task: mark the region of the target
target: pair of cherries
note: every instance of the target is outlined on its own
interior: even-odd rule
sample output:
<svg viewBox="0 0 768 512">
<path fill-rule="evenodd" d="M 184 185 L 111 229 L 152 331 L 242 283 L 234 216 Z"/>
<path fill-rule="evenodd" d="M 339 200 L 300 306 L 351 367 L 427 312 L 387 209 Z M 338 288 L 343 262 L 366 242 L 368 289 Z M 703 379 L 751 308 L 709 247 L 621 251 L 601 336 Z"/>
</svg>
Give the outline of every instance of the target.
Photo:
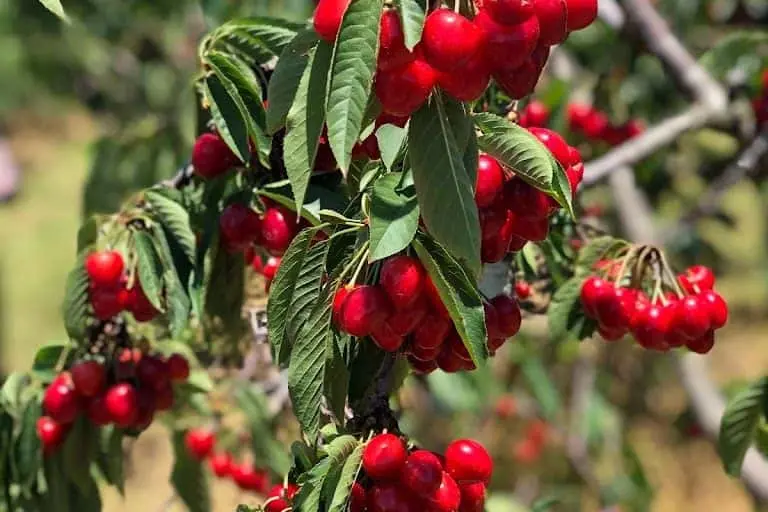
<svg viewBox="0 0 768 512">
<path fill-rule="evenodd" d="M 611 146 L 615 146 L 641 134 L 646 128 L 640 120 L 632 119 L 621 125 L 612 124 L 607 114 L 590 105 L 578 103 L 572 103 L 567 106 L 567 120 L 569 128 L 572 132 L 581 134 L 589 140 L 603 142 Z"/>
<path fill-rule="evenodd" d="M 146 296 L 136 274 L 132 288 L 128 288 L 128 280 L 126 279 L 124 258 L 120 252 L 113 250 L 101 250 L 92 252 L 86 257 L 84 266 L 89 279 L 89 297 L 95 318 L 105 321 L 109 320 L 123 311 L 130 311 L 138 322 L 148 322 L 154 319 L 159 313 Z"/>
<path fill-rule="evenodd" d="M 219 217 L 220 236 L 223 247 L 231 252 L 238 252 L 246 250 L 255 244 L 262 247 L 273 256 L 281 256 L 287 249 L 293 239 L 303 226 L 298 220 L 294 212 L 282 206 L 274 204 L 268 201 L 268 206 L 261 215 L 250 207 L 240 203 L 236 203 L 226 206 Z"/>
</svg>

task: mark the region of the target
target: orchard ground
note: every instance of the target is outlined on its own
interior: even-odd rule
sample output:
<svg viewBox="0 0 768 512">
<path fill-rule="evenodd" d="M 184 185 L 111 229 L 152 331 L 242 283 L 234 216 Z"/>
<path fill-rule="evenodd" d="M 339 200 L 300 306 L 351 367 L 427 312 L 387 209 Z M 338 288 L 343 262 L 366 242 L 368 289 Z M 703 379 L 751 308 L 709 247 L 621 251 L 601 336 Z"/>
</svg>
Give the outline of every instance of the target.
<svg viewBox="0 0 768 512">
<path fill-rule="evenodd" d="M 0 208 L 0 370 L 26 370 L 38 345 L 63 339 L 64 331 L 59 311 L 65 278 L 74 261 L 74 235 L 79 224 L 81 189 L 88 165 L 88 145 L 98 132 L 94 121 L 75 112 L 57 118 L 27 112 L 12 124 L 12 145 L 24 169 L 23 189 L 15 202 Z M 725 476 L 712 444 L 704 439 L 683 439 L 671 425 L 686 405 L 683 391 L 674 381 L 670 359 L 667 382 L 647 390 L 646 399 L 656 415 L 629 424 L 630 438 L 657 493 L 653 511 L 716 510 L 726 512 L 745 512 L 753 510 L 751 500 L 738 483 Z M 717 284 L 733 308 L 735 320 L 723 332 L 711 358 L 715 379 L 721 383 L 759 377 L 768 365 L 768 349 L 757 341 L 768 335 L 768 323 L 757 321 L 768 302 L 768 288 L 762 283 L 760 262 L 765 260 L 764 216 L 753 213 L 763 209 L 757 190 L 743 182 L 725 196 L 725 210 L 737 219 L 738 230 L 726 230 L 703 224 L 701 229 L 730 259 Z M 129 459 L 126 502 L 110 489 L 105 495 L 105 511 L 159 510 L 183 510 L 178 504 L 163 509 L 172 492 L 167 480 L 173 454 L 162 426 L 155 426 L 135 444 Z M 238 503 L 255 501 L 242 493 L 231 483 L 218 481 L 213 485 L 215 510 L 233 510 Z M 692 173 L 681 172 L 678 185 L 694 194 L 702 185 Z M 680 206 L 669 200 L 661 210 L 665 216 L 661 222 L 673 219 Z M 539 464 L 530 468 L 533 474 L 550 463 L 546 455 Z M 593 510 L 586 501 L 583 510 Z M 690 144 L 702 143 L 691 137 Z"/>
</svg>

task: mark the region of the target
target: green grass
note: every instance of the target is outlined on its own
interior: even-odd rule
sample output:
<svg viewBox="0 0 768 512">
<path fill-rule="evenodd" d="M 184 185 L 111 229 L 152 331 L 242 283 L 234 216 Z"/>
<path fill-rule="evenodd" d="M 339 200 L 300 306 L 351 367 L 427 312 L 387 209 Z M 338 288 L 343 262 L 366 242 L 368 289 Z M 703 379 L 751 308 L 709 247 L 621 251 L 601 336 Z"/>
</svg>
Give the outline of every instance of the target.
<svg viewBox="0 0 768 512">
<path fill-rule="evenodd" d="M 50 134 L 32 142 L 27 139 L 19 141 L 21 160 L 24 165 L 24 181 L 20 195 L 9 205 L 0 205 L 0 351 L 0 368 L 5 371 L 29 369 L 35 349 L 41 345 L 54 341 L 66 339 L 59 311 L 66 276 L 74 261 L 76 233 L 80 220 L 81 189 L 87 166 L 87 142 L 56 139 Z"/>
</svg>

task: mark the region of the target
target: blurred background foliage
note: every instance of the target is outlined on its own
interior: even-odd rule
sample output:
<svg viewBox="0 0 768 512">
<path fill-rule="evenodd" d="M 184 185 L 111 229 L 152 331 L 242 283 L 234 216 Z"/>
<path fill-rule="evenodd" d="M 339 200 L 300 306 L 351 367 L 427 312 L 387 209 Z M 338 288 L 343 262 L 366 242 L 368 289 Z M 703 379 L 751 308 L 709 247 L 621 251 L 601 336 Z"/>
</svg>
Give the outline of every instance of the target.
<svg viewBox="0 0 768 512">
<path fill-rule="evenodd" d="M 114 212 L 128 194 L 173 174 L 185 161 L 197 126 L 192 78 L 199 71 L 196 54 L 198 38 L 222 21 L 236 16 L 271 15 L 302 21 L 312 13 L 311 0 L 134 0 L 67 0 L 63 3 L 73 23 L 63 24 L 35 1 L 0 0 L 0 127 L 8 136 L 24 172 L 23 188 L 14 203 L 0 206 L 0 369 L 26 369 L 36 347 L 64 336 L 58 312 L 65 275 L 74 260 L 75 234 L 83 212 Z M 492 448 L 499 466 L 489 511 L 515 512 L 542 495 L 558 497 L 560 510 L 598 510 L 600 502 L 621 504 L 616 510 L 708 510 L 744 512 L 757 508 L 740 483 L 726 478 L 709 440 L 699 438 L 670 357 L 647 355 L 621 344 L 599 352 L 597 343 L 549 345 L 540 319 L 528 318 L 525 333 L 488 369 L 465 376 L 431 375 L 427 381 L 409 379 L 400 398 L 404 429 L 429 448 L 438 449 L 451 437 L 464 434 L 480 438 Z M 749 100 L 756 93 L 759 71 L 768 67 L 768 3 L 764 0 L 658 0 L 657 5 L 685 43 L 718 78 L 733 85 L 734 107 L 744 111 L 742 125 L 693 131 L 636 167 L 636 177 L 654 206 L 659 227 L 673 228 L 751 136 Z M 697 222 L 672 241 L 673 260 L 681 268 L 695 260 L 717 268 L 720 288 L 736 312 L 712 355 L 714 379 L 725 389 L 763 374 L 768 366 L 766 307 L 768 300 L 766 167 L 727 191 L 717 216 Z M 617 123 L 641 118 L 648 126 L 684 108 L 689 101 L 672 82 L 656 58 L 644 52 L 630 36 L 599 23 L 570 37 L 564 49 L 584 71 L 568 84 L 549 76 L 535 95 L 554 109 L 553 127 L 566 133 L 572 143 L 578 136 L 567 133 L 564 111 L 570 97 L 589 97 Z M 171 491 L 166 481 L 171 454 L 163 431 L 142 437 L 134 451 L 126 502 L 109 495 L 105 510 L 158 509 Z M 598 372 L 584 409 L 569 415 L 573 371 L 588 360 L 598 361 Z M 583 194 L 583 205 L 598 208 L 606 225 L 617 228 L 609 189 L 597 186 Z M 229 483 L 216 483 L 216 510 L 231 510 L 245 499 Z M 571 450 L 587 450 L 592 482 L 565 456 Z M 594 157 L 610 149 L 581 142 L 585 157 Z M 573 445 L 568 434 L 576 429 L 586 440 L 586 446 Z"/>
</svg>

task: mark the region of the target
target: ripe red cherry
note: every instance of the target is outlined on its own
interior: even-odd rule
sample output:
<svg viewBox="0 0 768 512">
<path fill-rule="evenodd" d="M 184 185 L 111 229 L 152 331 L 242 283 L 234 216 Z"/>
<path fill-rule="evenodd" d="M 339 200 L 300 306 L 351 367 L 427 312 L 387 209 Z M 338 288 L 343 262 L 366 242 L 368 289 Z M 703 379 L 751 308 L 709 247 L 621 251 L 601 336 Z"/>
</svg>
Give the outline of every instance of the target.
<svg viewBox="0 0 768 512">
<path fill-rule="evenodd" d="M 66 426 L 57 422 L 53 419 L 47 416 L 41 416 L 36 423 L 36 429 L 37 435 L 41 442 L 44 454 L 50 454 L 61 445 L 65 438 L 67 431 Z"/>
<path fill-rule="evenodd" d="M 488 12 L 493 19 L 499 23 L 507 25 L 513 25 L 524 21 L 533 16 L 534 12 L 533 0 L 483 0 L 483 9 Z"/>
<path fill-rule="evenodd" d="M 405 487 L 415 494 L 422 496 L 427 496 L 431 495 L 437 491 L 441 484 L 443 471 L 442 465 L 439 459 L 431 452 L 424 450 L 416 450 L 409 455 L 401 472 L 400 480 Z"/>
<path fill-rule="evenodd" d="M 155 391 L 155 407 L 157 411 L 165 411 L 169 410 L 173 407 L 174 399 L 173 388 L 169 382 L 168 385 Z"/>
<path fill-rule="evenodd" d="M 340 317 L 344 302 L 349 294 L 354 288 L 354 287 L 347 285 L 343 285 L 338 288 L 334 296 L 332 304 L 332 319 L 335 325 L 339 326 Z"/>
<path fill-rule="evenodd" d="M 446 343 L 442 348 L 435 361 L 440 369 L 447 373 L 454 373 L 463 370 L 466 362 Z"/>
<path fill-rule="evenodd" d="M 461 501 L 459 509 L 459 512 L 483 512 L 485 509 L 486 487 L 483 483 L 477 482 L 476 483 L 460 485 Z"/>
<path fill-rule="evenodd" d="M 80 409 L 79 398 L 76 392 L 66 379 L 55 379 L 45 391 L 43 398 L 43 408 L 52 419 L 58 423 L 65 424 L 73 423 Z"/>
<path fill-rule="evenodd" d="M 591 276 L 584 281 L 580 294 L 581 302 L 587 315 L 591 318 L 597 319 L 597 304 L 601 301 L 603 296 L 612 293 L 611 289 L 611 284 L 596 276 Z"/>
<path fill-rule="evenodd" d="M 532 127 L 527 130 L 532 134 L 548 149 L 559 163 L 565 167 L 570 166 L 571 154 L 570 147 L 566 141 L 556 132 L 546 128 Z"/>
<path fill-rule="evenodd" d="M 179 354 L 172 354 L 168 359 L 166 363 L 170 380 L 176 382 L 182 382 L 188 379 L 190 372 L 190 368 L 189 363 L 186 358 Z"/>
<path fill-rule="evenodd" d="M 257 213 L 249 207 L 242 204 L 231 204 L 223 210 L 219 219 L 219 223 L 221 238 L 224 247 L 231 252 L 243 251 L 252 243 L 258 239 L 260 235 L 262 227 L 262 222 Z"/>
<path fill-rule="evenodd" d="M 531 287 L 529 283 L 525 281 L 517 281 L 515 284 L 515 293 L 517 297 L 521 299 L 525 299 L 529 297 L 531 293 Z"/>
<path fill-rule="evenodd" d="M 423 267 L 419 260 L 405 255 L 397 255 L 387 259 L 382 265 L 380 273 L 380 283 L 396 310 L 404 310 L 416 302 L 422 293 L 426 275 Z"/>
<path fill-rule="evenodd" d="M 386 321 L 374 327 L 371 333 L 371 337 L 378 347 L 387 352 L 396 352 L 403 344 L 405 340 L 403 336 L 396 333 Z"/>
<path fill-rule="evenodd" d="M 215 437 L 212 431 L 205 429 L 199 429 L 195 428 L 190 430 L 186 433 L 184 441 L 185 446 L 190 456 L 197 460 L 202 460 L 206 458 L 212 453 L 215 443 Z"/>
<path fill-rule="evenodd" d="M 231 455 L 227 452 L 221 452 L 223 453 L 212 454 L 209 460 L 209 465 L 213 473 L 218 477 L 222 477 L 229 476 L 231 473 L 233 461 Z"/>
<path fill-rule="evenodd" d="M 267 495 L 267 501 L 264 507 L 264 512 L 280 512 L 290 509 L 290 498 L 283 495 L 283 486 L 280 484 L 275 484 Z"/>
<path fill-rule="evenodd" d="M 711 269 L 702 265 L 695 265 L 688 268 L 679 278 L 682 287 L 689 293 L 698 293 L 698 291 L 710 290 L 713 289 L 715 282 L 715 276 Z"/>
<path fill-rule="evenodd" d="M 112 421 L 109 412 L 106 407 L 105 396 L 101 394 L 90 399 L 85 412 L 90 422 L 98 426 L 103 426 L 108 424 Z"/>
<path fill-rule="evenodd" d="M 398 311 L 394 312 L 387 322 L 393 331 L 401 336 L 406 336 L 414 331 L 420 325 L 427 315 L 429 307 L 427 298 L 423 295 L 410 307 L 403 311 Z"/>
<path fill-rule="evenodd" d="M 540 28 L 538 18 L 532 16 L 516 24 L 504 25 L 498 22 L 486 11 L 480 11 L 473 21 L 483 34 L 485 39 L 484 58 L 495 73 L 502 70 L 511 71 L 520 68 L 531 55 L 535 48 L 539 37 Z"/>
<path fill-rule="evenodd" d="M 717 293 L 712 290 L 706 290 L 699 295 L 700 299 L 708 308 L 710 322 L 713 329 L 718 329 L 723 327 L 727 323 L 728 317 L 728 307 L 726 301 Z"/>
<path fill-rule="evenodd" d="M 470 20 L 461 15 L 445 7 L 434 11 L 428 16 L 425 22 L 422 37 L 422 42 L 425 58 L 430 65 L 439 71 L 450 72 L 465 66 L 473 59 L 478 58 L 483 45 L 483 35 L 479 28 Z"/>
<path fill-rule="evenodd" d="M 666 339 L 670 331 L 670 327 L 671 319 L 667 309 L 660 305 L 653 304 L 639 303 L 631 322 L 631 327 L 633 335 L 640 345 L 647 349 L 664 350 L 668 347 Z"/>
<path fill-rule="evenodd" d="M 91 289 L 89 297 L 93 310 L 94 316 L 100 320 L 105 321 L 109 320 L 118 314 L 123 310 L 123 303 L 121 300 L 121 290 L 113 287 L 111 288 L 99 288 Z"/>
<path fill-rule="evenodd" d="M 509 205 L 510 209 L 518 218 L 529 219 L 538 219 L 545 218 L 549 215 L 550 207 L 549 197 L 545 194 L 519 178 L 513 178 L 507 182 L 504 188 L 504 202 Z"/>
<path fill-rule="evenodd" d="M 266 209 L 261 224 L 261 239 L 262 244 L 272 255 L 281 256 L 288 247 L 296 234 L 298 229 L 296 214 L 282 207 L 275 207 Z"/>
<path fill-rule="evenodd" d="M 447 472 L 456 482 L 461 483 L 487 482 L 490 478 L 493 470 L 493 462 L 490 456 L 484 447 L 479 443 L 470 439 L 461 439 L 453 441 L 446 449 L 445 454 L 445 467 Z"/>
<path fill-rule="evenodd" d="M 343 16 L 351 0 L 320 0 L 314 12 L 313 21 L 314 28 L 320 38 L 330 43 L 334 43 L 340 29 Z"/>
<path fill-rule="evenodd" d="M 281 261 L 280 257 L 271 256 L 267 261 L 263 269 L 263 274 L 266 279 L 270 282 L 275 277 Z"/>
<path fill-rule="evenodd" d="M 452 512 L 457 511 L 461 501 L 461 495 L 459 487 L 456 482 L 447 472 L 443 472 L 440 486 L 434 494 L 430 496 L 431 511 L 438 512 Z"/>
<path fill-rule="evenodd" d="M 485 60 L 480 58 L 477 58 L 470 61 L 464 66 L 451 72 L 441 72 L 438 76 L 438 84 L 443 90 L 456 99 L 467 102 L 475 101 L 481 97 L 487 88 L 491 78 L 491 71 Z"/>
<path fill-rule="evenodd" d="M 495 307 L 490 303 L 483 303 L 484 313 L 484 318 L 486 326 L 486 331 L 489 339 L 499 338 L 503 338 L 504 336 L 501 331 L 499 325 L 498 313 Z"/>
<path fill-rule="evenodd" d="M 686 344 L 687 348 L 693 352 L 700 354 L 705 354 L 709 352 L 713 347 L 715 342 L 714 337 L 714 331 L 710 330 L 702 336 L 694 340 L 691 340 Z"/>
<path fill-rule="evenodd" d="M 240 489 L 262 493 L 265 491 L 268 484 L 267 474 L 263 471 L 248 463 L 242 463 L 233 465 L 232 474 L 234 480 Z"/>
<path fill-rule="evenodd" d="M 366 499 L 366 492 L 362 485 L 358 482 L 355 482 L 351 489 L 349 501 L 349 512 L 365 512 L 366 506 L 367 506 Z"/>
<path fill-rule="evenodd" d="M 518 68 L 512 70 L 506 69 L 498 69 L 493 71 L 492 76 L 500 88 L 512 99 L 521 99 L 533 93 L 539 78 L 541 71 L 530 58 Z"/>
<path fill-rule="evenodd" d="M 599 140 L 603 138 L 607 129 L 610 127 L 610 123 L 606 115 L 599 111 L 592 109 L 585 120 L 582 129 L 583 133 L 588 139 Z"/>
<path fill-rule="evenodd" d="M 436 360 L 422 361 L 417 359 L 411 355 L 407 356 L 408 361 L 411 366 L 414 373 L 422 375 L 427 375 L 435 371 L 438 367 Z"/>
<path fill-rule="evenodd" d="M 407 452 L 404 444 L 400 438 L 392 434 L 381 434 L 372 438 L 368 443 L 364 449 L 362 459 L 362 464 L 368 476 L 375 480 L 393 480 L 398 478 L 405 464 L 407 457 Z"/>
<path fill-rule="evenodd" d="M 161 359 L 157 357 L 149 355 L 145 355 L 139 362 L 136 367 L 136 376 L 142 386 L 148 387 L 152 389 L 158 389 L 166 385 L 169 380 L 169 371 L 165 362 Z"/>
<path fill-rule="evenodd" d="M 430 276 L 427 276 L 424 289 L 427 297 L 434 311 L 440 316 L 446 319 L 450 319 L 450 315 L 440 296 L 438 291 L 433 281 Z"/>
<path fill-rule="evenodd" d="M 90 280 L 91 284 L 97 287 L 113 287 L 119 284 L 121 279 L 124 268 L 124 261 L 122 255 L 117 251 L 97 251 L 88 255 L 85 261 L 85 268 Z"/>
<path fill-rule="evenodd" d="M 375 92 L 382 106 L 383 111 L 389 114 L 402 117 L 408 117 L 420 107 L 428 98 L 437 80 L 438 76 L 435 70 L 423 60 L 417 58 L 402 67 L 387 71 L 382 71 L 376 74 L 375 83 Z"/>
<path fill-rule="evenodd" d="M 500 164 L 492 157 L 482 153 L 478 158 L 478 163 L 475 194 L 475 201 L 479 208 L 490 206 L 499 195 L 503 188 L 504 182 L 504 172 Z"/>
<path fill-rule="evenodd" d="M 435 348 L 442 345 L 450 331 L 452 324 L 449 320 L 435 314 L 429 313 L 416 328 L 413 334 L 414 345 L 424 348 Z"/>
<path fill-rule="evenodd" d="M 554 45 L 563 42 L 567 36 L 567 22 L 568 14 L 566 0 L 534 0 L 534 8 L 541 27 L 540 40 L 543 44 Z"/>
<path fill-rule="evenodd" d="M 86 397 L 92 397 L 101 392 L 104 386 L 106 378 L 106 373 L 103 365 L 94 360 L 89 361 L 84 361 L 74 365 L 70 370 L 74 388 L 79 395 Z"/>
<path fill-rule="evenodd" d="M 148 387 L 143 387 L 139 389 L 137 402 L 138 408 L 136 419 L 131 427 L 136 430 L 141 431 L 145 430 L 153 422 L 156 409 L 155 404 L 155 391 Z"/>
<path fill-rule="evenodd" d="M 107 392 L 105 398 L 105 405 L 110 417 L 115 424 L 123 428 L 129 428 L 134 424 L 138 415 L 138 395 L 135 388 L 130 383 L 119 383 L 110 388 Z"/>
<path fill-rule="evenodd" d="M 497 313 L 499 330 L 504 338 L 508 338 L 516 335 L 520 328 L 521 322 L 521 312 L 518 304 L 516 300 L 506 295 L 501 294 L 495 297 L 490 300 L 491 305 L 493 305 Z"/>
<path fill-rule="evenodd" d="M 596 20 L 598 12 L 598 0 L 567 0 L 567 26 L 569 31 L 574 31 L 585 28 Z"/>
<path fill-rule="evenodd" d="M 416 512 L 422 509 L 416 503 L 414 499 L 400 486 L 396 484 L 387 483 L 383 484 L 374 485 L 367 494 L 367 512 Z"/>
<path fill-rule="evenodd" d="M 703 336 L 711 328 L 710 315 L 710 310 L 707 304 L 698 296 L 687 296 L 676 303 L 672 325 L 672 329 L 679 334 L 688 339 L 697 339 Z"/>
<path fill-rule="evenodd" d="M 344 302 L 341 311 L 339 322 L 341 330 L 353 336 L 360 337 L 369 335 L 391 315 L 391 306 L 385 293 L 381 287 L 365 285 L 358 287 L 350 292 Z"/>
<path fill-rule="evenodd" d="M 238 159 L 219 135 L 212 133 L 203 133 L 196 140 L 192 152 L 191 162 L 197 175 L 204 179 L 211 179 L 221 175 L 240 162 Z"/>
<path fill-rule="evenodd" d="M 611 286 L 599 297 L 595 305 L 598 322 L 609 330 L 620 330 L 629 327 L 631 319 L 631 310 L 624 305 L 625 301 L 631 301 L 635 298 L 628 296 L 625 288 L 616 288 Z"/>
<path fill-rule="evenodd" d="M 529 127 L 543 127 L 547 125 L 550 115 L 550 109 L 542 102 L 537 100 L 533 100 L 525 107 L 524 112 L 526 115 Z"/>
<path fill-rule="evenodd" d="M 622 328 L 609 328 L 603 325 L 598 325 L 598 333 L 604 340 L 609 342 L 618 341 L 624 337 L 626 333 L 626 329 Z"/>
<path fill-rule="evenodd" d="M 415 58 L 405 45 L 404 35 L 399 14 L 396 9 L 385 9 L 382 15 L 380 23 L 379 42 L 379 51 L 377 63 L 377 69 L 385 71 L 401 67 Z"/>
</svg>

